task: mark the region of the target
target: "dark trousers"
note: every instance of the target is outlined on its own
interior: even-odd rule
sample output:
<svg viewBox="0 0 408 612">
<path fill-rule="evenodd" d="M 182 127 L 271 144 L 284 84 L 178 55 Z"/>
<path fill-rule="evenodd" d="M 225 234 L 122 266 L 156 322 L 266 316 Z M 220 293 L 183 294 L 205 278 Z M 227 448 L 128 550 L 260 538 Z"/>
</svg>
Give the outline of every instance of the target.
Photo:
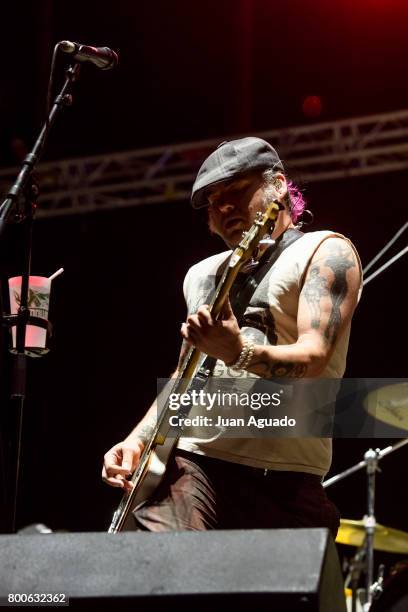
<svg viewBox="0 0 408 612">
<path fill-rule="evenodd" d="M 177 450 L 168 467 L 165 477 L 149 502 L 134 512 L 136 528 L 155 532 L 181 530 L 234 529 L 312 527 L 328 527 L 335 538 L 339 525 L 339 512 L 333 503 L 328 499 L 318 476 L 299 472 L 264 471 L 260 469 Z"/>
</svg>

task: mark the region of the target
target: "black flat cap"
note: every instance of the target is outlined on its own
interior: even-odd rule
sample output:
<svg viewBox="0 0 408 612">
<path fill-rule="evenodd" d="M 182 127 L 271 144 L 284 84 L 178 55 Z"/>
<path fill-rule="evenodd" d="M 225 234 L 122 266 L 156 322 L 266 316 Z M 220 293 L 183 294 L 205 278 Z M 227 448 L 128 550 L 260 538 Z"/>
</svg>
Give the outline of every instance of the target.
<svg viewBox="0 0 408 612">
<path fill-rule="evenodd" d="M 214 152 L 210 154 L 200 167 L 192 189 L 191 203 L 194 208 L 200 208 L 208 205 L 206 190 L 209 186 L 229 180 L 241 174 L 256 170 L 264 170 L 268 168 L 284 172 L 284 167 L 275 149 L 265 140 L 255 137 L 248 137 L 240 139 L 221 143 Z"/>
</svg>

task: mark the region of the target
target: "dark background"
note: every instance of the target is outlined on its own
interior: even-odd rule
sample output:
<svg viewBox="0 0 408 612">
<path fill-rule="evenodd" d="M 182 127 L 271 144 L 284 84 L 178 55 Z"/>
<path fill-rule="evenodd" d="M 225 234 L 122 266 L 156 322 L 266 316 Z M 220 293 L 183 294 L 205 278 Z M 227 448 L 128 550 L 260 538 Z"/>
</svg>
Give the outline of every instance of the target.
<svg viewBox="0 0 408 612">
<path fill-rule="evenodd" d="M 119 69 L 106 73 L 85 65 L 76 90 L 74 106 L 64 113 L 53 130 L 45 158 L 50 159 L 219 137 L 408 108 L 405 68 L 408 60 L 406 30 L 408 11 L 403 1 L 389 0 L 301 0 L 223 0 L 202 2 L 145 0 L 137 2 L 30 2 L 3 9 L 0 109 L 0 157 L 3 167 L 16 164 L 15 137 L 31 146 L 44 117 L 45 96 L 53 45 L 62 38 L 117 49 L 121 59 Z M 32 273 L 49 275 L 62 265 L 66 273 L 54 283 L 51 316 L 56 331 L 53 350 L 45 359 L 29 361 L 28 399 L 25 404 L 18 528 L 39 520 L 54 529 L 81 531 L 106 529 L 120 495 L 100 482 L 102 454 L 125 435 L 155 396 L 156 377 L 168 375 L 177 363 L 179 328 L 185 314 L 180 284 L 189 265 L 223 247 L 207 233 L 205 214 L 190 211 L 187 201 L 37 221 L 35 230 Z M 365 265 L 406 220 L 406 172 L 302 185 L 316 219 L 312 229 L 331 228 L 351 236 Z M 347 370 L 348 377 L 406 377 L 406 260 L 402 259 L 367 287 L 355 316 Z M 376 514 L 380 523 L 408 530 L 405 488 L 407 473 L 406 448 L 385 459 L 378 477 Z M 365 482 L 363 472 L 330 489 L 330 495 L 346 518 L 361 518 L 365 511 Z M 2 282 L 21 271 L 21 228 L 10 227 L 0 246 Z M 387 445 L 391 440 L 336 440 L 332 474 L 360 460 L 367 447 Z M 3 453 L 11 434 L 13 417 L 6 403 L 7 380 L 3 376 Z M 320 117 L 306 117 L 301 105 L 306 95 L 320 95 L 323 106 Z M 58 61 L 58 83 L 63 79 L 63 61 Z M 406 245 L 403 238 L 392 253 Z"/>
</svg>

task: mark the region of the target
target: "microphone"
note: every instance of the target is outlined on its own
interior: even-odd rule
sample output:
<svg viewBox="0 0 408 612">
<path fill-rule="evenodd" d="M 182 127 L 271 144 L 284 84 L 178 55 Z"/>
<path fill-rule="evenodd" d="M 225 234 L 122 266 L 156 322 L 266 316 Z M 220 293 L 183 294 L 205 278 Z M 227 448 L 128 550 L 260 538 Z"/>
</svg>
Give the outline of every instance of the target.
<svg viewBox="0 0 408 612">
<path fill-rule="evenodd" d="M 118 56 L 114 51 L 107 47 L 95 47 L 83 45 L 68 41 L 62 41 L 57 44 L 61 50 L 66 53 L 71 54 L 73 59 L 78 62 L 84 62 L 88 61 L 91 62 L 99 68 L 103 70 L 108 70 L 116 67 L 118 63 Z"/>
</svg>

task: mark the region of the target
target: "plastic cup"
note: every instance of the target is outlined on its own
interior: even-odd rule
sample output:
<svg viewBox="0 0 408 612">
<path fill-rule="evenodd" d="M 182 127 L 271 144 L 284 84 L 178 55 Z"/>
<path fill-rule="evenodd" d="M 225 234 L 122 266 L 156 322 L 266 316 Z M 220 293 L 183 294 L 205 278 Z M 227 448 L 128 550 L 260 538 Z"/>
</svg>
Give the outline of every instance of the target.
<svg viewBox="0 0 408 612">
<path fill-rule="evenodd" d="M 33 276 L 29 276 L 29 283 L 28 305 L 31 316 L 41 317 L 48 320 L 49 302 L 51 283 L 49 277 Z M 28 349 L 46 349 L 47 329 L 33 325 L 27 325 L 26 329 L 25 346 Z M 22 277 L 18 276 L 9 279 L 10 310 L 11 314 L 16 314 L 20 306 L 21 288 Z M 12 340 L 13 348 L 16 348 L 16 327 L 12 327 Z"/>
</svg>

